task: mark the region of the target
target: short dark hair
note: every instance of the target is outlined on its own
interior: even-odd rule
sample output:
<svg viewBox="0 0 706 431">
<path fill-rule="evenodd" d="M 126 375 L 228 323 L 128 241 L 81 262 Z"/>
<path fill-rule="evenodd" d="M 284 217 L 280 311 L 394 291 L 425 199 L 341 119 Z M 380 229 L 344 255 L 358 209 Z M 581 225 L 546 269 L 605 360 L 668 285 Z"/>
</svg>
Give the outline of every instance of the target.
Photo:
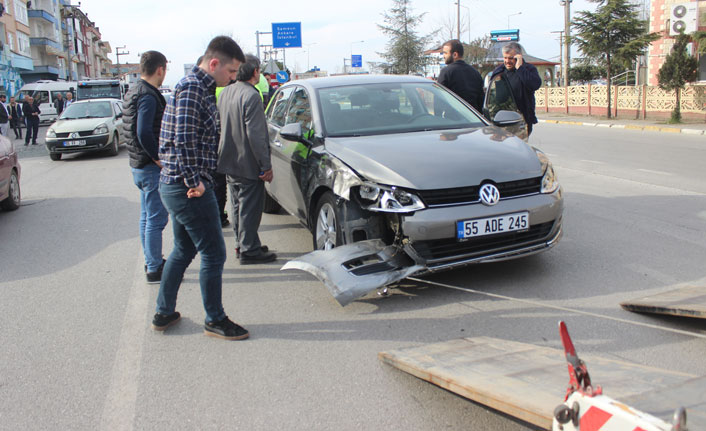
<svg viewBox="0 0 706 431">
<path fill-rule="evenodd" d="M 463 45 L 458 39 L 454 39 L 447 41 L 441 46 L 449 46 L 450 48 L 450 53 L 457 52 L 460 58 L 461 57 L 462 58 L 464 54 L 464 50 Z"/>
<path fill-rule="evenodd" d="M 259 69 L 253 63 L 249 62 L 245 62 L 240 65 L 237 73 L 236 80 L 239 81 L 248 81 L 253 78 L 254 74 Z"/>
<path fill-rule="evenodd" d="M 159 67 L 166 67 L 167 63 L 167 58 L 160 52 L 151 50 L 143 53 L 140 60 L 140 68 L 141 74 L 146 76 L 150 76 L 154 75 Z"/>
<path fill-rule="evenodd" d="M 239 62 L 244 63 L 245 59 L 244 53 L 237 43 L 230 37 L 225 36 L 217 36 L 210 41 L 203 56 L 203 60 L 210 60 L 217 57 L 222 62 L 230 63 L 233 59 L 237 59 Z"/>
</svg>

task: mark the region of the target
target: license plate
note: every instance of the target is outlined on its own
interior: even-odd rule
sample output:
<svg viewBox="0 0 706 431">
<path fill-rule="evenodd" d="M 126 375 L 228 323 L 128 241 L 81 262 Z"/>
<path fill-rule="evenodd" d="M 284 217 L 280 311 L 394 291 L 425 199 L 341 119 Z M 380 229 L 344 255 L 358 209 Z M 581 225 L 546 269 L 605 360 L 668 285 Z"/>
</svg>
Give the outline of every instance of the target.
<svg viewBox="0 0 706 431">
<path fill-rule="evenodd" d="M 529 228 L 529 212 L 520 212 L 492 217 L 461 221 L 457 222 L 457 239 L 462 240 L 482 236 L 494 234 L 525 230 Z"/>
<path fill-rule="evenodd" d="M 86 140 L 76 140 L 72 141 L 64 141 L 63 145 L 66 147 L 75 146 L 85 146 L 86 144 Z"/>
</svg>

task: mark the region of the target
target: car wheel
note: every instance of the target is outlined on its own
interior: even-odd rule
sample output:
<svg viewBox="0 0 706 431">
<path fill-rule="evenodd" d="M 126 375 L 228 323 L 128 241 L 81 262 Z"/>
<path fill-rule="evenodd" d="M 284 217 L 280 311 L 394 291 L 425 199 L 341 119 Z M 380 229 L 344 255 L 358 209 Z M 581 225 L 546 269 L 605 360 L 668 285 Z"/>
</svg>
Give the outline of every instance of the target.
<svg viewBox="0 0 706 431">
<path fill-rule="evenodd" d="M 109 148 L 108 153 L 110 156 L 114 156 L 118 155 L 119 151 L 119 138 L 117 133 L 113 135 L 113 138 L 111 144 Z"/>
<path fill-rule="evenodd" d="M 10 176 L 9 181 L 9 190 L 8 197 L 0 203 L 0 207 L 5 210 L 15 210 L 19 208 L 21 200 L 20 186 L 18 177 L 17 172 L 13 169 Z"/>
<path fill-rule="evenodd" d="M 264 207 L 264 212 L 268 214 L 276 214 L 280 211 L 281 207 L 277 201 L 272 198 L 270 194 L 266 191 L 265 190 Z"/>
<path fill-rule="evenodd" d="M 61 160 L 62 156 L 62 154 L 60 153 L 50 153 L 49 155 L 51 160 L 56 161 L 57 161 Z"/>
<path fill-rule="evenodd" d="M 341 219 L 335 197 L 329 190 L 321 196 L 314 214 L 313 243 L 314 250 L 329 250 L 343 244 L 343 233 L 339 224 Z"/>
</svg>

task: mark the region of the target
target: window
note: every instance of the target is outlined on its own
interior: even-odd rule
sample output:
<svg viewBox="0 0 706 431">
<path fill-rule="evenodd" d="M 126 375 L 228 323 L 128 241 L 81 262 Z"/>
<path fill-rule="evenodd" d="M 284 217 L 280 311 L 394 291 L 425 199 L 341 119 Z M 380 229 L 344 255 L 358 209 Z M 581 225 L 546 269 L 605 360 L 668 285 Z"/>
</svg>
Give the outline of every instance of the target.
<svg viewBox="0 0 706 431">
<path fill-rule="evenodd" d="M 64 97 L 64 93 L 61 91 L 51 91 L 51 96 L 53 101 L 57 100 L 57 95 L 61 94 L 62 98 Z"/>
<path fill-rule="evenodd" d="M 16 49 L 14 38 L 14 34 L 12 33 L 7 33 L 7 43 L 11 51 L 16 51 L 17 47 Z"/>
<path fill-rule="evenodd" d="M 14 0 L 15 20 L 29 27 L 29 25 L 27 10 L 25 3 L 19 0 Z"/>
<path fill-rule="evenodd" d="M 114 103 L 113 106 L 115 113 L 116 117 L 120 115 L 122 112 L 121 108 L 119 103 Z"/>
<path fill-rule="evenodd" d="M 274 101 L 270 105 L 270 109 L 268 115 L 269 120 L 276 125 L 281 127 L 286 123 L 284 123 L 287 105 L 290 97 L 295 87 L 288 87 L 284 89 L 280 89 L 274 96 Z"/>
<path fill-rule="evenodd" d="M 490 86 L 486 103 L 486 107 L 488 111 L 488 116 L 491 121 L 500 110 L 504 110 L 520 112 L 514 100 L 514 99 L 509 81 L 505 79 L 504 74 L 499 74 L 493 78 L 489 85 Z"/>
<path fill-rule="evenodd" d="M 307 138 L 310 138 L 312 127 L 312 118 L 311 107 L 308 95 L 303 88 L 297 88 L 292 98 L 292 102 L 288 111 L 285 124 L 296 123 L 301 124 L 302 130 L 302 135 Z"/>
<path fill-rule="evenodd" d="M 21 32 L 17 32 L 18 51 L 27 57 L 31 57 L 31 53 L 30 42 L 29 36 Z"/>
</svg>

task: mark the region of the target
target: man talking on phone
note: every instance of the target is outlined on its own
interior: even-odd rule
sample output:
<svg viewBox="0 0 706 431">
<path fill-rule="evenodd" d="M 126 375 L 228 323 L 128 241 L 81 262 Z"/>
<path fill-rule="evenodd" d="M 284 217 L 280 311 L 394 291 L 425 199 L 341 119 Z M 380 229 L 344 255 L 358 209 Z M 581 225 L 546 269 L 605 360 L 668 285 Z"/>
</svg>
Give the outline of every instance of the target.
<svg viewBox="0 0 706 431">
<path fill-rule="evenodd" d="M 502 48 L 503 56 L 503 65 L 497 67 L 491 74 L 491 79 L 502 73 L 509 83 L 512 90 L 513 97 L 521 114 L 522 114 L 527 125 L 528 138 L 531 133 L 534 125 L 538 122 L 535 113 L 535 91 L 541 87 L 542 81 L 535 66 L 524 61 L 522 54 L 523 50 L 520 44 L 515 42 L 509 42 Z"/>
</svg>

